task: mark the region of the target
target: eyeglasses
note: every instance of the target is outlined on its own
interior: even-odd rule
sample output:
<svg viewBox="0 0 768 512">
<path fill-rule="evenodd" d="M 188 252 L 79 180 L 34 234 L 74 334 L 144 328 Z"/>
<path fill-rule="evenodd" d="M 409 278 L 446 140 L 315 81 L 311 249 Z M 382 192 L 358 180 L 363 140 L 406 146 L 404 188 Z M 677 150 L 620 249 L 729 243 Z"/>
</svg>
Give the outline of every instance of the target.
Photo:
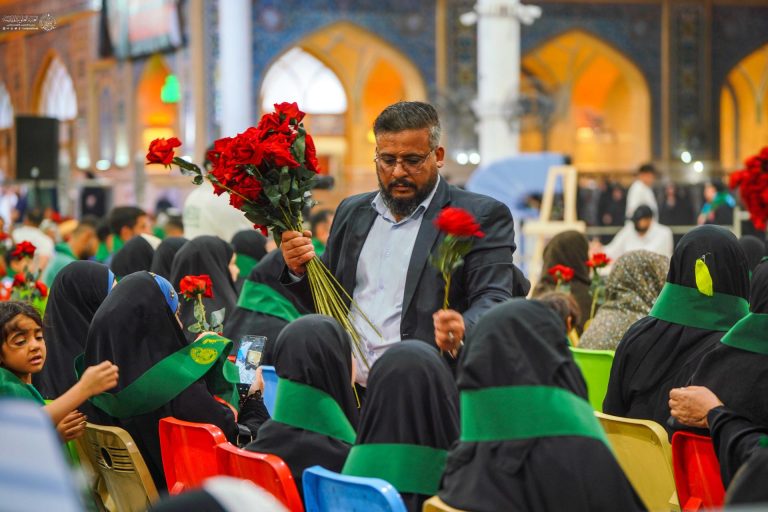
<svg viewBox="0 0 768 512">
<path fill-rule="evenodd" d="M 422 172 L 424 163 L 435 150 L 434 149 L 423 155 L 414 154 L 399 158 L 388 154 L 380 155 L 378 153 L 374 160 L 379 168 L 385 173 L 390 174 L 394 172 L 399 163 L 405 172 L 412 175 L 418 174 Z"/>
</svg>

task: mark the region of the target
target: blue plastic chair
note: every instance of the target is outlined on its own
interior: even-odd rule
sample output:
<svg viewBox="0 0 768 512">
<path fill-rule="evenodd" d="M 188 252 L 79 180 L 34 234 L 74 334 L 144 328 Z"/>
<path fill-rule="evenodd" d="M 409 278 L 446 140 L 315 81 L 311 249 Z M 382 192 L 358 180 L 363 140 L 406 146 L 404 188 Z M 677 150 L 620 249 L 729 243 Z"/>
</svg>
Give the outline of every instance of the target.
<svg viewBox="0 0 768 512">
<path fill-rule="evenodd" d="M 319 466 L 314 466 L 305 470 L 302 477 L 303 483 L 305 506 L 305 512 L 332 512 L 342 510 L 348 512 L 408 512 L 397 490 L 389 483 L 381 479 L 346 476 L 330 471 Z"/>
<path fill-rule="evenodd" d="M 274 366 L 262 366 L 262 377 L 264 381 L 263 401 L 271 417 L 273 414 L 276 397 L 278 378 Z"/>
<path fill-rule="evenodd" d="M 0 471 L 0 495 L 2 499 L 0 510 L 54 510 L 67 512 L 84 510 L 75 482 L 65 458 L 65 453 L 49 417 L 38 403 L 19 399 L 5 398 L 0 400 Z"/>
</svg>

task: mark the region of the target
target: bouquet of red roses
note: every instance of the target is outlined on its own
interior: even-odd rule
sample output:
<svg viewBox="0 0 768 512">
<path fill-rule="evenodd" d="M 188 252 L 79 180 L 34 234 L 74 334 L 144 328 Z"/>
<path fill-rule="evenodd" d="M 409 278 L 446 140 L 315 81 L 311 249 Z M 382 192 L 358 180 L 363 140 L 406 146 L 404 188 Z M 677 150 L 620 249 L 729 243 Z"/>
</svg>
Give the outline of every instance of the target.
<svg viewBox="0 0 768 512">
<path fill-rule="evenodd" d="M 15 247 L 11 253 L 11 259 L 22 262 L 23 267 L 14 277 L 11 287 L 10 300 L 24 301 L 29 302 L 40 312 L 41 316 L 44 314 L 48 293 L 48 288 L 43 282 L 39 280 L 40 271 L 33 273 L 28 270 L 36 251 L 36 247 L 30 242 L 26 241 L 22 241 Z"/>
<path fill-rule="evenodd" d="M 765 231 L 768 220 L 768 145 L 757 154 L 745 160 L 745 168 L 735 172 L 730 175 L 729 185 L 731 189 L 739 188 L 741 198 L 750 215 L 751 221 L 757 230 Z"/>
<path fill-rule="evenodd" d="M 304 114 L 295 103 L 275 104 L 275 112 L 264 115 L 256 127 L 251 127 L 234 137 L 226 137 L 215 141 L 213 149 L 206 154 L 213 167 L 206 174 L 195 164 L 174 156 L 174 149 L 182 144 L 177 138 L 157 139 L 151 143 L 147 157 L 148 163 L 176 164 L 184 174 L 192 176 L 195 184 L 202 184 L 205 178 L 211 182 L 217 196 L 227 192 L 232 206 L 242 211 L 251 222 L 266 235 L 268 227 L 272 230 L 275 241 L 279 246 L 283 231 L 303 231 L 302 210 L 315 205 L 310 192 L 318 170 L 318 164 L 314 143 L 302 124 Z M 307 264 L 307 275 L 318 313 L 334 317 L 348 331 L 361 358 L 366 361 L 365 353 L 360 346 L 360 337 L 349 318 L 350 307 L 344 299 L 353 303 L 352 299 L 321 261 L 317 257 Z M 364 314 L 364 319 L 378 332 Z"/>
<path fill-rule="evenodd" d="M 226 313 L 225 308 L 212 312 L 210 322 L 206 319 L 206 311 L 202 298 L 213 298 L 212 282 L 209 275 L 187 275 L 180 280 L 180 295 L 184 297 L 187 301 L 195 301 L 193 313 L 197 322 L 187 327 L 189 332 L 196 333 L 207 331 L 213 331 L 219 333 L 223 333 L 223 321 Z"/>
</svg>

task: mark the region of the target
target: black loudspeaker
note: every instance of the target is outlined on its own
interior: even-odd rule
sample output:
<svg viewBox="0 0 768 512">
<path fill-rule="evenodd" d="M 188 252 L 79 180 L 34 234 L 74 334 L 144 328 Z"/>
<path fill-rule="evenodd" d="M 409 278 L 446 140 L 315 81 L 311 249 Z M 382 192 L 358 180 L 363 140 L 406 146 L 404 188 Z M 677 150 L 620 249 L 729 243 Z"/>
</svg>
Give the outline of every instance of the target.
<svg viewBox="0 0 768 512">
<path fill-rule="evenodd" d="M 26 180 L 48 180 L 55 181 L 58 177 L 59 123 L 58 119 L 44 117 L 16 116 L 16 179 L 21 181 Z"/>
</svg>

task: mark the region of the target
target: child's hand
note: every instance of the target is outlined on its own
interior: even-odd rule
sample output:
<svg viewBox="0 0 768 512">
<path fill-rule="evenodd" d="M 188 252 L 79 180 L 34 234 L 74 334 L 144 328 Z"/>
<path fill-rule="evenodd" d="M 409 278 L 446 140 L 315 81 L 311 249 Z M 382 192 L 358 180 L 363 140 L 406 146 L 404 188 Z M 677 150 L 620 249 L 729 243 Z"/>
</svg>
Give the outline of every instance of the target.
<svg viewBox="0 0 768 512">
<path fill-rule="evenodd" d="M 118 367 L 109 361 L 103 361 L 102 363 L 87 368 L 81 377 L 80 382 L 88 397 L 92 397 L 115 387 L 118 381 Z"/>
<path fill-rule="evenodd" d="M 76 410 L 68 414 L 56 427 L 57 430 L 61 439 L 65 442 L 79 438 L 85 432 L 87 417 L 83 414 Z"/>
</svg>

